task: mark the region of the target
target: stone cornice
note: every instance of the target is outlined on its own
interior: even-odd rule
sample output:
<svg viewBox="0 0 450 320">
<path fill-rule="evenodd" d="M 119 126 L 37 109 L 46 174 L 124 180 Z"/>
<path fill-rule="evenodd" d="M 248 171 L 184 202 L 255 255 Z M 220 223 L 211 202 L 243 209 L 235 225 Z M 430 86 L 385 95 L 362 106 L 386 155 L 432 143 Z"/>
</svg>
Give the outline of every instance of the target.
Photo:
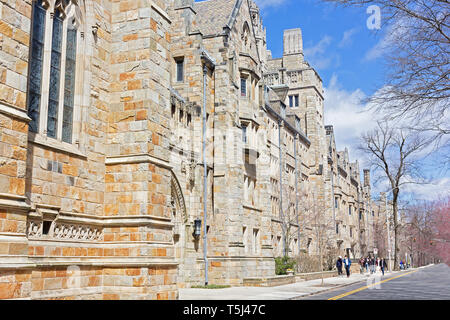
<svg viewBox="0 0 450 320">
<path fill-rule="evenodd" d="M 136 155 L 114 156 L 106 157 L 105 162 L 106 165 L 128 164 L 145 163 L 151 163 L 163 168 L 171 170 L 173 168 L 170 163 L 165 160 L 160 159 L 155 157 L 148 154 L 140 154 Z"/>
<path fill-rule="evenodd" d="M 20 269 L 41 267 L 68 266 L 86 266 L 109 267 L 140 267 L 163 266 L 171 266 L 176 267 L 180 263 L 172 258 L 152 257 L 107 257 L 103 258 L 81 257 L 35 257 L 29 256 L 25 257 L 7 256 L 0 256 L 0 269 Z"/>
<path fill-rule="evenodd" d="M 76 257 L 47 257 L 37 258 L 29 257 L 37 267 L 44 266 L 61 266 L 70 265 L 103 266 L 110 266 L 123 267 L 161 265 L 171 265 L 175 266 L 179 264 L 179 263 L 171 258 L 153 257 L 132 257 L 129 256 L 125 257 L 114 257 L 96 258 Z"/>
<path fill-rule="evenodd" d="M 31 207 L 26 202 L 26 197 L 12 194 L 0 193 L 0 208 L 9 209 L 11 209 L 18 213 L 28 213 Z"/>
<path fill-rule="evenodd" d="M 246 204 L 243 204 L 243 208 L 248 209 L 254 211 L 262 212 L 263 210 L 259 208 Z"/>
<path fill-rule="evenodd" d="M 105 227 L 126 226 L 133 226 L 152 225 L 162 227 L 173 227 L 174 225 L 170 218 L 155 216 L 148 215 L 130 216 L 96 216 L 83 214 L 64 212 L 60 212 L 56 219 L 59 222 L 76 223 L 94 225 Z"/>
<path fill-rule="evenodd" d="M 150 1 L 150 4 L 152 8 L 156 11 L 165 19 L 171 24 L 172 22 L 170 18 L 166 12 L 152 1 Z"/>
<path fill-rule="evenodd" d="M 193 7 L 192 5 L 184 5 L 186 6 L 181 6 L 173 9 L 176 10 L 174 11 L 188 9 L 192 11 L 194 14 L 198 14 L 197 13 Z"/>
<path fill-rule="evenodd" d="M 28 122 L 32 120 L 28 116 L 26 110 L 20 109 L 19 108 L 4 104 L 5 103 L 0 103 L 0 113 L 5 114 L 12 117 Z"/>
</svg>

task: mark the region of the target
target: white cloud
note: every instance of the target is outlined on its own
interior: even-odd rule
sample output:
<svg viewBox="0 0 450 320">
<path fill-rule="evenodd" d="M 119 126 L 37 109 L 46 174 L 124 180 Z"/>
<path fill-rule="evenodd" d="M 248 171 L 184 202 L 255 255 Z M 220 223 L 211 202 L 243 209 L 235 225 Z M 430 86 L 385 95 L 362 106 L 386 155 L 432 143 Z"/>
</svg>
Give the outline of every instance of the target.
<svg viewBox="0 0 450 320">
<path fill-rule="evenodd" d="M 332 41 L 332 39 L 330 36 L 326 35 L 315 45 L 311 47 L 307 48 L 304 49 L 304 52 L 307 57 L 311 59 L 319 55 L 323 54 Z"/>
<path fill-rule="evenodd" d="M 374 115 L 362 101 L 367 96 L 359 89 L 352 92 L 343 89 L 339 84 L 337 74 L 333 74 L 328 87 L 324 88 L 325 94 L 325 124 L 333 125 L 334 129 L 337 147 L 340 150 L 346 147 L 349 149 L 350 156 L 353 160 L 359 157 L 357 148 L 361 134 L 371 129 L 376 124 L 374 120 Z"/>
<path fill-rule="evenodd" d="M 441 178 L 437 178 L 429 183 L 427 184 L 405 184 L 403 187 L 403 192 L 408 193 L 410 196 L 411 200 L 432 200 L 430 201 L 442 199 L 446 197 L 450 196 L 450 177 L 443 177 Z"/>
<path fill-rule="evenodd" d="M 330 36 L 326 35 L 316 44 L 310 47 L 306 47 L 304 50 L 305 58 L 309 62 L 311 66 L 317 70 L 323 70 L 328 68 L 332 65 L 336 69 L 340 64 L 340 57 L 338 54 L 334 54 L 327 50 L 332 42 L 332 38 Z"/>
<path fill-rule="evenodd" d="M 389 41 L 386 37 L 381 38 L 378 43 L 368 51 L 366 53 L 363 59 L 364 62 L 372 61 L 377 59 L 383 56 L 389 43 Z"/>
<path fill-rule="evenodd" d="M 364 62 L 371 61 L 382 57 L 387 53 L 395 46 L 399 39 L 401 39 L 406 36 L 406 31 L 403 20 L 398 20 L 393 24 L 385 27 L 384 31 L 381 35 L 381 37 L 375 46 L 368 51 L 366 53 L 363 59 Z"/>
<path fill-rule="evenodd" d="M 342 48 L 348 45 L 352 44 L 353 40 L 352 37 L 358 32 L 357 28 L 353 28 L 344 32 L 343 37 L 338 45 L 341 49 Z"/>
<path fill-rule="evenodd" d="M 264 9 L 270 7 L 277 7 L 285 4 L 288 0 L 255 0 L 256 4 L 260 7 L 258 8 Z"/>
<path fill-rule="evenodd" d="M 325 93 L 325 125 L 333 125 L 338 152 L 347 147 L 349 151 L 349 157 L 352 162 L 358 160 L 361 170 L 365 168 L 369 167 L 367 156 L 358 149 L 361 134 L 374 129 L 376 125 L 376 121 L 380 115 L 374 110 L 370 110 L 368 105 L 362 102 L 366 96 L 360 89 L 352 91 L 345 90 L 339 83 L 338 77 L 335 73 L 331 79 L 329 85 L 324 89 Z M 420 184 L 414 183 L 407 183 L 402 186 L 402 199 L 407 200 L 437 200 L 450 195 L 450 177 L 435 174 L 425 183 Z M 377 198 L 380 192 L 388 192 L 390 189 L 390 183 L 385 179 L 376 180 L 375 175 L 372 179 L 372 195 Z M 404 177 L 403 182 L 407 181 L 412 182 L 417 180 L 410 177 Z M 424 156 L 426 152 L 422 152 L 419 156 Z"/>
</svg>

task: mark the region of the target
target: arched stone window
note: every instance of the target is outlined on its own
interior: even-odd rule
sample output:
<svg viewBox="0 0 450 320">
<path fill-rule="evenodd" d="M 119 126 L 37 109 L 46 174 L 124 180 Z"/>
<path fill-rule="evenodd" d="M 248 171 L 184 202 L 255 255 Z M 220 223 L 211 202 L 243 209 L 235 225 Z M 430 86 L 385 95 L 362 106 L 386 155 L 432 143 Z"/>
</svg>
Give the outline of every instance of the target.
<svg viewBox="0 0 450 320">
<path fill-rule="evenodd" d="M 30 131 L 72 144 L 76 84 L 82 79 L 77 79 L 77 61 L 81 51 L 80 44 L 83 39 L 81 30 L 82 20 L 81 11 L 76 0 L 34 0 L 33 5 L 29 62 L 28 95 L 28 114 L 31 119 L 29 126 Z"/>
</svg>

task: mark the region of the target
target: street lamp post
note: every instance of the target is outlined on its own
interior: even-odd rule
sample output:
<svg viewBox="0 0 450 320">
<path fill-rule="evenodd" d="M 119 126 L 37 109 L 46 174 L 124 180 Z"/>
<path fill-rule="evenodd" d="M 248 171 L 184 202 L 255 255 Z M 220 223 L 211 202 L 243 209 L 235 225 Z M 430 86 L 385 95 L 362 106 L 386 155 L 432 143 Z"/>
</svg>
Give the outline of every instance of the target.
<svg viewBox="0 0 450 320">
<path fill-rule="evenodd" d="M 206 150 L 206 81 L 208 69 L 205 63 L 203 70 L 203 100 L 202 121 L 203 145 L 202 149 L 203 153 L 203 165 L 204 169 L 203 184 L 204 182 L 203 189 L 203 198 L 204 228 L 204 252 L 205 274 L 205 285 L 208 285 L 208 269 L 207 246 L 207 173 Z"/>
</svg>

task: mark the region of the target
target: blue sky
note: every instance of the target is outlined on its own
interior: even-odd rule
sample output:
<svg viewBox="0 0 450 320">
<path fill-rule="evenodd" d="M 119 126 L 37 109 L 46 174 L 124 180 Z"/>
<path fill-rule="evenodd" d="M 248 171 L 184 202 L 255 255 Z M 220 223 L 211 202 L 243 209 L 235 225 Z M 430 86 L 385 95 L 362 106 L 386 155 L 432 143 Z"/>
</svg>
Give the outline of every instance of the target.
<svg viewBox="0 0 450 320">
<path fill-rule="evenodd" d="M 337 147 L 340 151 L 348 147 L 351 162 L 358 159 L 362 170 L 366 166 L 364 156 L 357 151 L 360 135 L 374 127 L 377 115 L 367 109 L 361 100 L 383 87 L 385 70 L 383 55 L 383 46 L 387 44 L 386 36 L 388 28 L 383 26 L 383 16 L 381 16 L 381 30 L 369 30 L 366 23 L 370 16 L 367 12 L 367 6 L 359 7 L 344 7 L 320 0 L 255 0 L 261 10 L 263 23 L 267 30 L 267 45 L 273 57 L 281 57 L 283 52 L 283 29 L 302 28 L 304 53 L 306 59 L 318 72 L 322 78 L 325 95 L 325 124 L 334 126 Z M 411 186 L 408 191 L 414 199 L 429 199 L 450 194 L 450 173 L 435 169 L 436 156 L 427 160 L 430 168 L 423 168 L 433 181 L 433 184 Z M 374 194 L 388 189 L 387 184 L 382 183 L 374 188 Z"/>
<path fill-rule="evenodd" d="M 362 133 L 373 128 L 377 115 L 368 110 L 361 100 L 383 87 L 385 70 L 383 55 L 383 47 L 386 43 L 387 27 L 383 26 L 381 15 L 381 30 L 368 30 L 367 21 L 370 16 L 367 12 L 367 6 L 359 7 L 343 7 L 320 0 L 256 0 L 262 11 L 263 22 L 267 29 L 267 43 L 273 57 L 281 57 L 283 50 L 283 29 L 302 28 L 305 59 L 316 69 L 322 78 L 325 91 L 325 124 L 334 126 L 337 148 L 341 150 L 348 147 L 351 161 L 359 160 L 361 171 L 366 165 L 364 157 L 356 148 Z M 406 185 L 404 200 L 434 199 L 450 194 L 450 178 L 447 172 L 435 166 L 437 156 L 428 157 L 423 168 L 424 172 L 433 184 Z M 389 190 L 387 181 L 382 181 L 373 188 L 375 197 L 378 192 Z"/>
<path fill-rule="evenodd" d="M 318 70 L 324 82 L 325 88 L 329 85 L 333 76 L 337 77 L 341 86 L 350 91 L 361 90 L 366 94 L 370 94 L 383 85 L 383 63 L 378 54 L 377 45 L 382 37 L 382 33 L 367 29 L 366 21 L 370 17 L 366 12 L 366 7 L 359 7 L 343 8 L 318 0 L 256 0 L 262 7 L 263 22 L 267 29 L 267 38 L 268 46 L 274 57 L 281 57 L 283 45 L 282 41 L 283 30 L 298 27 L 302 29 L 306 59 Z"/>
</svg>

